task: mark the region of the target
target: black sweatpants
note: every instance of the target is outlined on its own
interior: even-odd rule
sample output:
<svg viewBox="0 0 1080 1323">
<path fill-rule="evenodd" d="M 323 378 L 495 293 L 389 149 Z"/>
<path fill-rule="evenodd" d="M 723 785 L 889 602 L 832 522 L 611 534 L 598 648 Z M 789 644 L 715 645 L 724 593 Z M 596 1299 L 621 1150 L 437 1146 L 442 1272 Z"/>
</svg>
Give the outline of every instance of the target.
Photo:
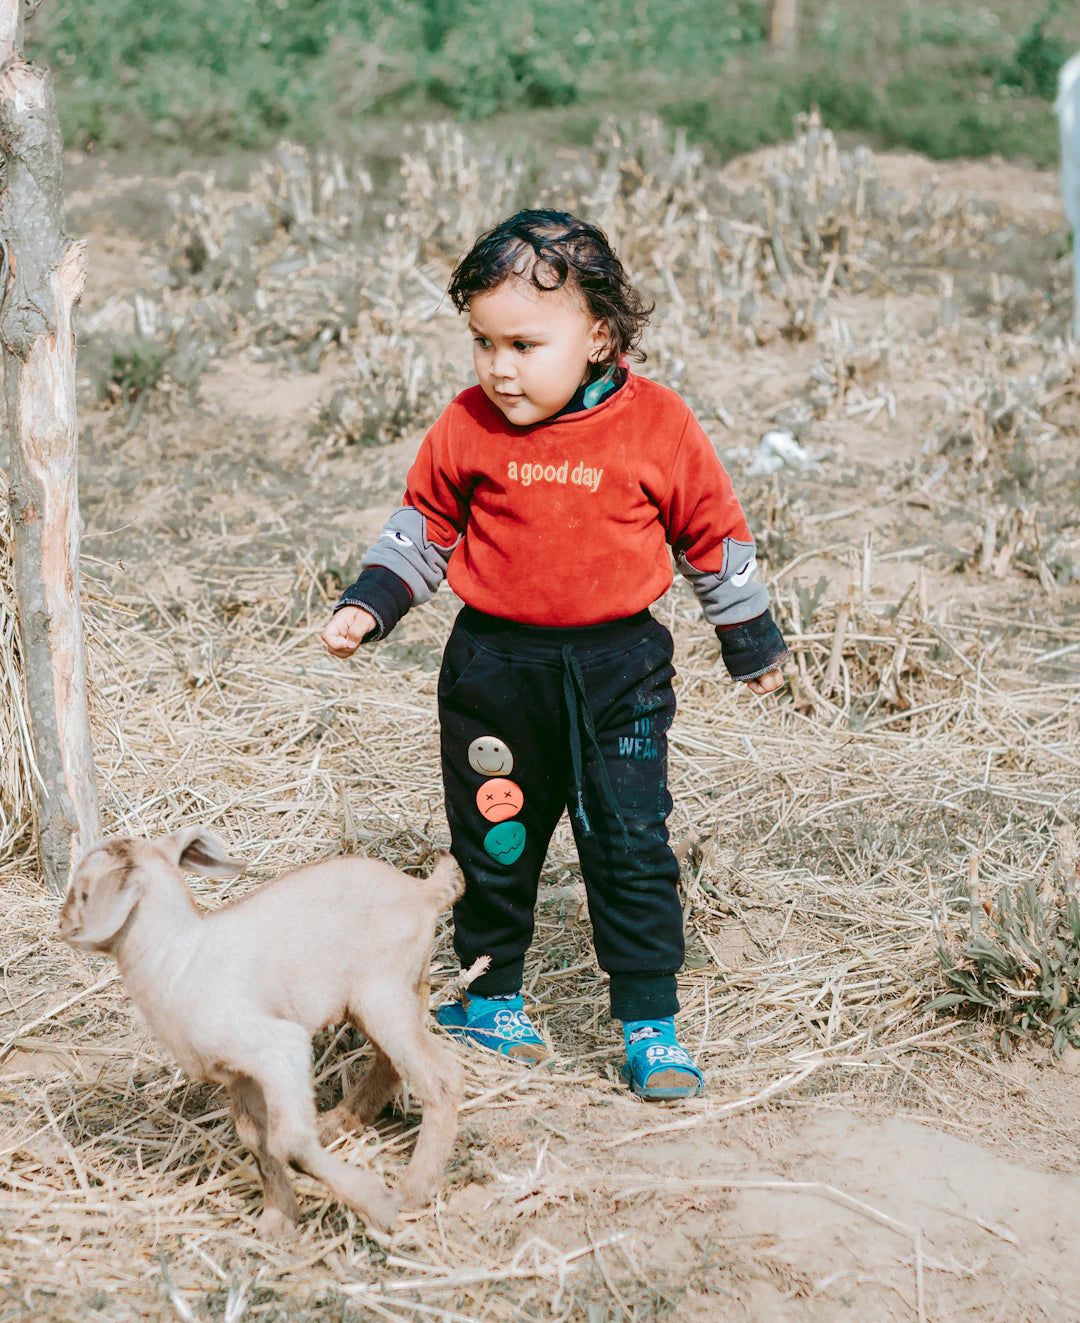
<svg viewBox="0 0 1080 1323">
<path fill-rule="evenodd" d="M 516 992 L 522 985 L 525 954 L 532 940 L 538 881 L 550 838 L 563 809 L 568 808 L 587 892 L 598 963 L 610 976 L 611 1015 L 622 1020 L 662 1017 L 677 1012 L 675 974 L 683 962 L 684 950 L 677 862 L 668 844 L 667 733 L 675 712 L 671 635 L 647 611 L 620 621 L 568 630 L 518 625 L 465 607 L 460 611 L 445 651 L 439 682 L 442 768 L 453 853 L 465 874 L 466 890 L 454 911 L 456 952 L 464 968 L 481 955 L 491 956 L 491 968 L 471 985 L 480 996 Z"/>
</svg>

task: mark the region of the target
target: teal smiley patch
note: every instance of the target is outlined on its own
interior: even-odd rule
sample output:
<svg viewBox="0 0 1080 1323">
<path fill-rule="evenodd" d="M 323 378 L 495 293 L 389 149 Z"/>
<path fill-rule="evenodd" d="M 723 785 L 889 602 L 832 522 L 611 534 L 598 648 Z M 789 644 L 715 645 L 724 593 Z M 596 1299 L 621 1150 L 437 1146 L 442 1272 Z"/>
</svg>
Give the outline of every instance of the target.
<svg viewBox="0 0 1080 1323">
<path fill-rule="evenodd" d="M 524 826 L 518 821 L 505 821 L 498 824 L 487 833 L 484 839 L 484 847 L 487 852 L 496 862 L 506 865 L 512 864 L 520 858 L 525 846 L 526 834 Z"/>
</svg>

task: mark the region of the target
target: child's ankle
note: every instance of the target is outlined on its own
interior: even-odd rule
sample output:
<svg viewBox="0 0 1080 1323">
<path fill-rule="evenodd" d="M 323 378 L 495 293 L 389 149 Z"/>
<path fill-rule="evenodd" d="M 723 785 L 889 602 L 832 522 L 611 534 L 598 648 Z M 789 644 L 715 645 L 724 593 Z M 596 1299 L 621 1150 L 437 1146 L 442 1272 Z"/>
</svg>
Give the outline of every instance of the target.
<svg viewBox="0 0 1080 1323">
<path fill-rule="evenodd" d="M 674 1037 L 674 1016 L 668 1016 L 623 1021 L 624 1041 L 628 1049 L 634 1043 L 660 1037 L 666 1037 L 669 1032 Z"/>
<path fill-rule="evenodd" d="M 483 1013 L 488 1010 L 523 1010 L 524 1003 L 522 993 L 520 989 L 515 992 L 492 994 L 482 994 L 466 991 L 463 999 L 467 1014 L 474 1016 Z"/>
</svg>

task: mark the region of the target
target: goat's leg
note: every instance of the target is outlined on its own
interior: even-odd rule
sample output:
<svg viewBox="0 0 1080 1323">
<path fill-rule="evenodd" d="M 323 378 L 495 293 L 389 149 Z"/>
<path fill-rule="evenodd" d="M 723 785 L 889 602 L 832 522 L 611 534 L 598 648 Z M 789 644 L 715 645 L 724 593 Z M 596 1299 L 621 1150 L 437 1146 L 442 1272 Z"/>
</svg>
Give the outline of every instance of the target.
<svg viewBox="0 0 1080 1323">
<path fill-rule="evenodd" d="M 421 1100 L 423 1111 L 419 1135 L 411 1159 L 397 1191 L 403 1208 L 419 1208 L 429 1203 L 439 1188 L 457 1130 L 457 1113 L 464 1090 L 464 1071 L 454 1056 L 439 1044 L 425 1026 L 423 1008 L 414 1001 L 404 1015 L 401 1003 L 383 995 L 363 1005 L 363 1023 L 368 1036 L 387 1056 L 397 1071 Z"/>
<path fill-rule="evenodd" d="M 373 1043 L 375 1051 L 374 1061 L 364 1074 L 354 1082 L 339 1104 L 319 1117 L 318 1130 L 320 1140 L 327 1144 L 346 1130 L 361 1129 L 373 1123 L 391 1097 L 400 1082 L 399 1073 L 382 1049 Z"/>
<path fill-rule="evenodd" d="M 267 1117 L 267 1153 L 282 1163 L 291 1163 L 327 1186 L 336 1197 L 360 1214 L 371 1226 L 384 1231 L 389 1230 L 397 1214 L 398 1199 L 374 1173 L 351 1165 L 325 1150 L 319 1142 L 310 1067 L 310 1041 L 305 1033 L 285 1032 L 280 1022 L 263 1034 L 264 1043 L 273 1035 L 272 1050 L 262 1057 L 256 1076 L 265 1097 Z"/>
<path fill-rule="evenodd" d="M 272 1240 L 286 1239 L 292 1235 L 299 1217 L 299 1210 L 285 1164 L 269 1153 L 267 1147 L 267 1110 L 262 1087 L 252 1077 L 240 1075 L 234 1077 L 227 1086 L 237 1131 L 242 1142 L 253 1154 L 263 1187 L 264 1207 L 257 1224 L 258 1234 Z"/>
<path fill-rule="evenodd" d="M 446 1164 L 452 1151 L 458 1128 L 458 1111 L 464 1092 L 464 1071 L 454 1056 L 425 1032 L 428 1042 L 411 1049 L 407 1060 L 402 1056 L 402 1068 L 422 1103 L 423 1111 L 420 1130 L 413 1154 L 397 1191 L 401 1207 L 407 1209 L 425 1207 L 434 1197 L 443 1183 Z"/>
<path fill-rule="evenodd" d="M 399 1200 L 374 1173 L 351 1165 L 325 1150 L 319 1141 L 313 1109 L 311 1115 L 303 1116 L 293 1107 L 291 1099 L 269 1099 L 270 1116 L 269 1145 L 271 1153 L 277 1152 L 299 1168 L 325 1185 L 335 1196 L 354 1210 L 373 1227 L 382 1231 L 389 1231 L 397 1215 Z"/>
</svg>

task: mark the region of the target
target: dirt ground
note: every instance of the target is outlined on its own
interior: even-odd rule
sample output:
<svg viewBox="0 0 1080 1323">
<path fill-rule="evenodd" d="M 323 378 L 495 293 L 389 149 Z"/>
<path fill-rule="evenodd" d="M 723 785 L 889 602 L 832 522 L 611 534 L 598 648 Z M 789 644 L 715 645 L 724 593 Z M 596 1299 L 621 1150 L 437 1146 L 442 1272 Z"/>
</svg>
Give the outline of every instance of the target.
<svg viewBox="0 0 1080 1323">
<path fill-rule="evenodd" d="M 1079 1051 L 1055 1060 L 1044 1037 L 1003 1054 L 993 1023 L 924 1009 L 943 988 L 934 924 L 964 926 L 972 859 L 985 887 L 1017 886 L 1050 870 L 1056 829 L 1080 818 L 1076 736 L 1080 702 L 1078 361 L 1064 337 L 1069 311 L 1067 240 L 1053 176 L 1000 162 L 941 164 L 906 155 L 875 159 L 883 183 L 910 200 L 933 193 L 946 237 L 924 261 L 899 230 L 865 279 L 830 291 L 827 318 L 795 334 L 782 299 L 765 297 L 754 320 L 676 331 L 679 309 L 662 308 L 651 372 L 677 376 L 732 473 L 755 527 L 780 620 L 796 647 L 790 686 L 771 704 L 734 690 L 689 592 L 679 584 L 654 610 L 676 635 L 680 714 L 672 738 L 673 834 L 683 859 L 688 940 L 681 1025 L 708 1078 L 705 1098 L 667 1109 L 640 1104 L 618 1083 L 619 1043 L 591 952 L 580 878 L 564 823 L 548 857 L 526 997 L 556 1049 L 553 1061 L 529 1072 L 463 1052 L 470 1086 L 445 1194 L 383 1238 L 298 1177 L 305 1218 L 295 1245 L 265 1246 L 252 1234 L 261 1199 L 218 1092 L 180 1078 L 139 1022 L 105 959 L 75 956 L 53 938 L 57 902 L 42 895 L 24 839 L 5 862 L 0 1127 L 0 1318 L 259 1319 L 830 1321 L 1080 1320 Z M 106 829 L 151 834 L 201 820 L 251 863 L 247 881 L 193 887 L 205 905 L 344 844 L 422 872 L 446 835 L 437 776 L 434 675 L 455 604 L 446 592 L 349 666 L 330 661 L 316 642 L 329 603 L 394 503 L 424 427 L 423 409 L 380 445 L 328 439 L 327 408 L 363 372 L 361 335 L 332 341 L 311 369 L 252 340 L 214 354 L 190 389 L 165 380 L 138 411 L 83 372 L 82 487 L 94 717 Z M 90 238 L 85 337 L 130 330 L 135 291 L 154 290 L 171 255 L 169 181 L 111 176 L 105 166 L 73 160 L 69 226 Z M 413 329 L 438 382 L 467 382 L 468 343 L 445 307 Z M 399 1107 L 344 1148 L 394 1181 L 417 1119 Z M 343 1067 L 365 1059 L 362 1040 L 328 1031 L 315 1044 L 319 1101 L 336 1101 Z M 807 450 L 807 468 L 747 472 L 767 429 L 788 429 Z M 760 180 L 774 158 L 760 152 L 724 172 L 732 189 Z M 455 972 L 444 923 L 432 970 L 436 989 Z"/>
</svg>

